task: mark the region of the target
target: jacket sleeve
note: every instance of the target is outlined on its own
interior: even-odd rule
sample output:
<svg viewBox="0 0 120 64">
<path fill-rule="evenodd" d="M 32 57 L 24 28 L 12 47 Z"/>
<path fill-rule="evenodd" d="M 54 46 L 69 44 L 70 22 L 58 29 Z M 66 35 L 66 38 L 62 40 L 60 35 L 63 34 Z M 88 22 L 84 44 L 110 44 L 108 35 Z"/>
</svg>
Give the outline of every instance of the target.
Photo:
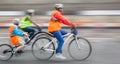
<svg viewBox="0 0 120 64">
<path fill-rule="evenodd" d="M 74 26 L 74 24 L 67 19 L 61 14 L 57 12 L 53 14 L 53 17 L 59 20 L 60 20 L 60 22 L 66 25 Z"/>
<path fill-rule="evenodd" d="M 19 36 L 23 36 L 23 34 L 24 32 L 20 30 L 16 27 L 13 32 L 13 34 L 15 34 Z"/>
</svg>

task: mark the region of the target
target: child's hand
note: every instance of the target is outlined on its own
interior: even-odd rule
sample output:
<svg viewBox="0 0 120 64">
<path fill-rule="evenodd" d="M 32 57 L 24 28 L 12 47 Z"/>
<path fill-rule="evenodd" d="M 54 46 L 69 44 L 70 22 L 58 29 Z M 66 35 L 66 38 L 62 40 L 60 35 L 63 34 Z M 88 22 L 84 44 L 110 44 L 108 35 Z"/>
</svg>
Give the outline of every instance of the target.
<svg viewBox="0 0 120 64">
<path fill-rule="evenodd" d="M 26 32 L 23 33 L 24 36 L 28 36 L 28 33 Z"/>
</svg>

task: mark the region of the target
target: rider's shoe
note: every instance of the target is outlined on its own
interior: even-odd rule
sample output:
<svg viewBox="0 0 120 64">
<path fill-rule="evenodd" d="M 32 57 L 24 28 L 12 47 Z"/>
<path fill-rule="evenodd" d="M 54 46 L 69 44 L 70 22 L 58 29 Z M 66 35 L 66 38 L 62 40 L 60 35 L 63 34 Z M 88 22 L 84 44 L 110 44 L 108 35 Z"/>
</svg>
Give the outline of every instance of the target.
<svg viewBox="0 0 120 64">
<path fill-rule="evenodd" d="M 18 50 L 17 53 L 24 53 L 24 51 L 22 50 Z"/>
<path fill-rule="evenodd" d="M 15 57 L 21 56 L 21 53 L 18 53 L 18 51 L 13 51 L 13 53 L 12 51 L 13 55 L 17 56 Z"/>
<path fill-rule="evenodd" d="M 64 59 L 62 60 L 67 59 L 66 57 L 61 54 L 63 53 L 56 53 L 55 57 L 60 59 Z"/>
</svg>

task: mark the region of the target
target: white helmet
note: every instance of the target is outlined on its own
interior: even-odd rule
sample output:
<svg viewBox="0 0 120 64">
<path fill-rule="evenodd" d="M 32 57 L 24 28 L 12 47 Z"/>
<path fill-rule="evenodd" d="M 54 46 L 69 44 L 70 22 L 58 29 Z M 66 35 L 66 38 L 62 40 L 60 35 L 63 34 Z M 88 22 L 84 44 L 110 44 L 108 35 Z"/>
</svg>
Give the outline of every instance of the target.
<svg viewBox="0 0 120 64">
<path fill-rule="evenodd" d="M 36 10 L 30 9 L 25 12 L 30 13 L 34 13 L 35 11 Z"/>
<path fill-rule="evenodd" d="M 63 4 L 55 4 L 54 7 L 60 9 L 58 8 L 63 8 L 64 7 Z"/>
<path fill-rule="evenodd" d="M 15 18 L 14 20 L 13 18 L 13 23 L 16 24 L 17 24 L 21 21 L 20 20 L 19 18 Z"/>
</svg>

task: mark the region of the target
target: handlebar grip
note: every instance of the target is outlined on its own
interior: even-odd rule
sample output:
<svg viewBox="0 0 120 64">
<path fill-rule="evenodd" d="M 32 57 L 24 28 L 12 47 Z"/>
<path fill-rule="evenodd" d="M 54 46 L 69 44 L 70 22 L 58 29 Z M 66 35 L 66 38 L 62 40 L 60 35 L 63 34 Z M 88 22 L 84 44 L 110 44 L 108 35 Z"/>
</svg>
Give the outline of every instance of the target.
<svg viewBox="0 0 120 64">
<path fill-rule="evenodd" d="M 29 35 L 25 35 L 24 38 L 26 42 L 30 40 Z"/>
<path fill-rule="evenodd" d="M 37 31 L 40 31 L 41 33 L 42 29 L 41 27 L 36 28 L 39 30 Z"/>
<path fill-rule="evenodd" d="M 75 35 L 79 34 L 78 33 L 78 31 L 74 25 L 71 29 L 71 33 L 73 33 Z"/>
</svg>

